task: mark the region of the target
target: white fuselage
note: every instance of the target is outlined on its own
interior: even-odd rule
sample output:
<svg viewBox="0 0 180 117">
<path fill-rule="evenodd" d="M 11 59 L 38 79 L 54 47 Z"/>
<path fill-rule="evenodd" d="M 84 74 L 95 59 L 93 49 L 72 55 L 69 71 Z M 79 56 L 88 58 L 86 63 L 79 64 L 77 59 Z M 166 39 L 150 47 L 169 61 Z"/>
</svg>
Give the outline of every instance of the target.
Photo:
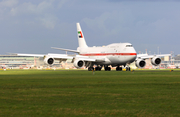
<svg viewBox="0 0 180 117">
<path fill-rule="evenodd" d="M 101 60 L 101 62 L 95 62 L 98 63 L 100 65 L 105 65 L 103 64 L 110 65 L 125 65 L 133 62 L 134 61 L 135 61 L 137 55 L 135 50 L 132 46 L 132 44 L 128 43 L 113 43 L 115 44 L 106 45 L 108 46 L 96 47 L 79 48 L 77 49 L 80 53 L 80 55 L 84 56 L 88 56 L 90 58 L 94 58 L 98 60 L 98 59 Z M 102 62 L 102 58 L 103 60 L 104 58 L 104 62 Z"/>
</svg>

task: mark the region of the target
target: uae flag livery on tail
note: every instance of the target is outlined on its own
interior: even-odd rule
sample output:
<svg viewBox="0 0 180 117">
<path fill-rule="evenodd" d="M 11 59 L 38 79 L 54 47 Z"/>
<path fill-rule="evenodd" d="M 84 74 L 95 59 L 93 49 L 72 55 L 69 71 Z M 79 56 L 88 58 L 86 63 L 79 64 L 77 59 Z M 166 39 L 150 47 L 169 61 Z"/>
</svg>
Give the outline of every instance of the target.
<svg viewBox="0 0 180 117">
<path fill-rule="evenodd" d="M 79 38 L 83 38 L 83 36 L 81 31 L 78 31 Z"/>
</svg>

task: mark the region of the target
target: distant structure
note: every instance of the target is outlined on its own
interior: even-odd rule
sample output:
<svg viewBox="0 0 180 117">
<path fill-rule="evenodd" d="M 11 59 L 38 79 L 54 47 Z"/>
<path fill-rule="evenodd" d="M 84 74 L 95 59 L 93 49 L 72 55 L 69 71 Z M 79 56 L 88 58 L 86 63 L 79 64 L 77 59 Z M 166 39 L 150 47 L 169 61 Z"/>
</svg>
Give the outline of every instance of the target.
<svg viewBox="0 0 180 117">
<path fill-rule="evenodd" d="M 174 68 L 174 69 L 176 68 L 180 68 L 180 54 L 179 54 L 175 56 L 165 57 L 164 58 L 161 64 L 161 65 L 165 65 L 167 69 L 168 68 Z"/>
<path fill-rule="evenodd" d="M 179 54 L 175 56 L 174 59 L 174 60 L 179 61 L 180 61 L 180 54 Z"/>
<path fill-rule="evenodd" d="M 172 61 L 176 68 L 180 68 L 180 54 L 176 55 L 173 59 L 173 61 Z"/>
<path fill-rule="evenodd" d="M 18 69 L 22 69 L 27 68 L 27 69 L 36 68 L 48 67 L 49 66 L 45 65 L 42 57 L 30 57 L 24 56 L 8 55 L 0 55 L 0 68 Z M 57 62 L 53 65 L 56 66 L 60 67 L 61 64 L 58 62 Z"/>
</svg>

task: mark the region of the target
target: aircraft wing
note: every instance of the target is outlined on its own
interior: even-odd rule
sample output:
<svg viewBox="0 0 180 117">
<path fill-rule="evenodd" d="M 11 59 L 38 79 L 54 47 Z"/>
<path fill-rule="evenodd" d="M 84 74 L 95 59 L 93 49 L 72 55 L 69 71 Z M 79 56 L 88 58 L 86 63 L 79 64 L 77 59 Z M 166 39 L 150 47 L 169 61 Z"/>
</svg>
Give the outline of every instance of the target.
<svg viewBox="0 0 180 117">
<path fill-rule="evenodd" d="M 74 55 L 59 54 L 57 54 L 49 53 L 45 55 L 46 54 L 28 54 L 18 53 L 14 55 L 21 56 L 25 56 L 40 57 L 45 57 L 43 58 L 47 57 L 51 57 L 55 59 L 56 60 L 66 61 L 68 59 L 72 59 L 72 60 L 77 58 L 78 59 L 85 61 L 98 62 L 96 61 L 101 62 L 106 60 L 102 59 L 98 59 L 90 58 L 88 56 Z"/>
<path fill-rule="evenodd" d="M 46 54 L 26 54 L 18 53 L 14 55 L 21 56 L 26 56 L 39 57 L 51 57 L 55 59 L 55 60 L 64 59 L 73 59 L 74 57 L 75 56 L 71 56 L 64 54 L 53 54 L 49 53 L 45 55 Z"/>
<path fill-rule="evenodd" d="M 97 61 L 97 59 L 87 57 L 87 56 L 76 55 L 72 55 L 60 54 L 49 54 L 45 55 L 53 58 L 56 60 L 65 59 L 79 59 L 85 61 Z"/>
<path fill-rule="evenodd" d="M 76 50 L 67 49 L 54 47 L 51 47 L 52 49 L 56 49 L 66 51 L 78 53 L 80 52 Z"/>
<path fill-rule="evenodd" d="M 48 53 L 50 54 L 44 55 L 46 56 L 54 58 L 55 60 L 64 59 L 73 59 L 75 55 L 74 56 L 70 56 L 65 54 L 52 54 Z"/>
<path fill-rule="evenodd" d="M 28 56 L 31 57 L 29 56 L 36 57 L 44 57 L 44 55 L 42 54 L 26 54 L 18 53 L 14 55 L 21 56 Z"/>
<path fill-rule="evenodd" d="M 166 54 L 154 55 L 142 54 L 138 54 L 137 57 L 137 59 L 147 59 L 155 57 L 159 57 L 160 58 L 166 56 L 171 56 L 171 54 Z"/>
</svg>

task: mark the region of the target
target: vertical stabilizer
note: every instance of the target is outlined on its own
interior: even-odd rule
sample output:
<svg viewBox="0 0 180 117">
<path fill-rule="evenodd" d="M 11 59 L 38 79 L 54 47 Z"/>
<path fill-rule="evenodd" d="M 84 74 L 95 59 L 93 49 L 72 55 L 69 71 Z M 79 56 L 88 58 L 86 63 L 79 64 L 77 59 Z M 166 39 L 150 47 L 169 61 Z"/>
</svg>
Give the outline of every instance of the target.
<svg viewBox="0 0 180 117">
<path fill-rule="evenodd" d="M 75 24 L 77 25 L 77 34 L 79 43 L 79 47 L 82 48 L 87 48 L 88 47 L 85 40 L 84 36 L 79 23 Z"/>
</svg>

